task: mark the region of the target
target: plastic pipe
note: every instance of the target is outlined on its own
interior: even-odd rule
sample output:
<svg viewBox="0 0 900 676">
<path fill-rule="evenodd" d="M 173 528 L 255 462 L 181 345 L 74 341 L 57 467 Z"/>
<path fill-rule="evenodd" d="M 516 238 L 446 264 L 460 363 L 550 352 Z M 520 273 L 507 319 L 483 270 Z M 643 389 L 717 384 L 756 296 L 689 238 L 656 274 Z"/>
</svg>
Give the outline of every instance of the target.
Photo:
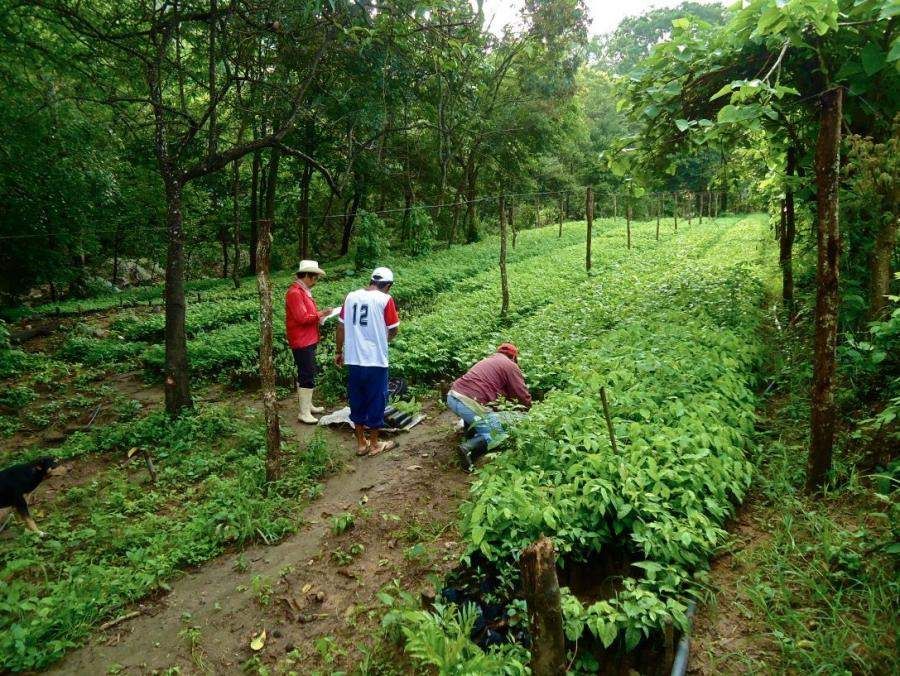
<svg viewBox="0 0 900 676">
<path fill-rule="evenodd" d="M 679 642 L 671 672 L 671 676 L 684 676 L 688 663 L 690 648 L 690 634 L 692 630 L 692 622 L 696 609 L 696 602 L 691 602 L 688 607 L 686 614 L 688 625 L 686 630 Z"/>
</svg>

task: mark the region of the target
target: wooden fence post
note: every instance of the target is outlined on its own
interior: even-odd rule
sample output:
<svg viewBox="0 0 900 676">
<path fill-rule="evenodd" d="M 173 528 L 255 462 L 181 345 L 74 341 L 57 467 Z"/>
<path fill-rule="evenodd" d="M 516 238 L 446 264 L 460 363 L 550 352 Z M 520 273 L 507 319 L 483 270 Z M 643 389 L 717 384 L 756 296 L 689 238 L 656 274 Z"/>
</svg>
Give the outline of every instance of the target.
<svg viewBox="0 0 900 676">
<path fill-rule="evenodd" d="M 256 250 L 256 268 L 257 284 L 260 302 L 260 364 L 261 390 L 266 430 L 266 482 L 276 481 L 281 475 L 281 444 L 273 351 L 273 323 L 272 292 L 269 274 L 269 268 L 271 245 L 271 219 L 259 219 L 258 224 L 258 236 Z"/>
<path fill-rule="evenodd" d="M 517 234 L 517 230 L 515 222 L 515 208 L 514 204 L 510 203 L 509 208 L 508 216 L 509 226 L 512 232 L 512 248 L 515 249 L 516 245 Z"/>
<path fill-rule="evenodd" d="M 699 206 L 698 222 L 701 226 L 703 222 L 704 193 L 702 190 L 699 194 Z"/>
<path fill-rule="evenodd" d="M 505 199 L 502 193 L 499 198 L 500 230 L 500 255 L 499 264 L 501 280 L 501 317 L 507 316 L 509 305 L 509 294 L 507 274 L 507 226 L 505 214 Z"/>
<path fill-rule="evenodd" d="M 617 219 L 617 196 L 614 192 L 613 197 L 613 220 Z"/>
<path fill-rule="evenodd" d="M 563 223 L 563 201 L 560 197 L 558 205 L 558 237 L 560 238 L 562 237 Z"/>
<path fill-rule="evenodd" d="M 678 195 L 677 191 L 673 193 L 674 203 L 673 211 L 674 223 L 674 229 L 677 233 L 678 221 L 678 206 L 679 208 L 678 199 Z"/>
<path fill-rule="evenodd" d="M 556 571 L 556 556 L 553 541 L 543 535 L 539 540 L 527 547 L 520 556 L 519 564 L 522 578 L 523 592 L 527 603 L 531 638 L 531 668 L 533 676 L 555 676 L 565 674 L 567 665 L 560 592 Z"/>
<path fill-rule="evenodd" d="M 655 235 L 656 241 L 659 241 L 660 220 L 660 216 L 662 208 L 662 199 L 657 196 L 656 205 L 656 230 Z"/>
<path fill-rule="evenodd" d="M 593 220 L 594 198 L 592 186 L 588 186 L 586 193 L 586 220 L 587 224 L 586 241 L 586 271 L 590 272 L 592 263 L 591 256 L 591 247 Z"/>
<path fill-rule="evenodd" d="M 632 206 L 629 199 L 629 201 L 626 207 L 626 221 L 627 243 L 627 247 L 630 251 L 631 247 L 631 228 L 632 210 Z"/>
</svg>

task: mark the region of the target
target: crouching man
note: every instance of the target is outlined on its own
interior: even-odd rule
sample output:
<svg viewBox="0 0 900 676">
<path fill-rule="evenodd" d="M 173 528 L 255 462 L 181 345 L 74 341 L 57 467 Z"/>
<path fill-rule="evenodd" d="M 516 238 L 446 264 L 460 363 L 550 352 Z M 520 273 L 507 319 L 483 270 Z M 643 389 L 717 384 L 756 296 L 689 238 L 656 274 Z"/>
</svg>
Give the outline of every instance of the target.
<svg viewBox="0 0 900 676">
<path fill-rule="evenodd" d="M 531 407 L 532 399 L 518 364 L 518 349 L 512 343 L 502 343 L 496 353 L 478 362 L 465 374 L 453 383 L 447 395 L 447 407 L 463 420 L 466 426 L 474 432 L 474 437 L 459 446 L 460 459 L 463 467 L 468 471 L 472 470 L 474 460 L 493 448 L 507 437 L 506 424 L 519 415 L 513 412 L 495 412 L 488 408 L 502 396 L 511 401 L 516 401 L 527 409 Z"/>
</svg>

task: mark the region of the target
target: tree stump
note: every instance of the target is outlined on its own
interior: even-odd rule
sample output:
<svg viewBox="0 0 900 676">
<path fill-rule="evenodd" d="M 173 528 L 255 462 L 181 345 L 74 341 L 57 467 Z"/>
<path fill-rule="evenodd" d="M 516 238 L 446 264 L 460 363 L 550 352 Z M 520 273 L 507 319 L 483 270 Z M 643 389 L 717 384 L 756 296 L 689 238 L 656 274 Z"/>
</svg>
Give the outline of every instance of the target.
<svg viewBox="0 0 900 676">
<path fill-rule="evenodd" d="M 546 537 L 542 537 L 523 551 L 519 561 L 524 595 L 527 602 L 532 643 L 531 649 L 532 657 L 530 665 L 534 676 L 555 676 L 566 673 L 566 653 L 559 585 L 556 574 L 556 562 L 555 549 L 552 540 Z"/>
</svg>

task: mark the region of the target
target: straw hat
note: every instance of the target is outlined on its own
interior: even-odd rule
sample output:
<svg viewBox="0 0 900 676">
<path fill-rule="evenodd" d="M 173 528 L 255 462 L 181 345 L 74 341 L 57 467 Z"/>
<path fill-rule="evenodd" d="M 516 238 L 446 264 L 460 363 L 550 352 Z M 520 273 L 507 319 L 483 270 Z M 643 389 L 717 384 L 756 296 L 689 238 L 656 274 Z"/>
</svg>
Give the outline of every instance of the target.
<svg viewBox="0 0 900 676">
<path fill-rule="evenodd" d="M 316 274 L 321 276 L 325 276 L 325 271 L 320 268 L 317 261 L 313 260 L 302 260 L 297 270 L 297 274 Z"/>
</svg>

